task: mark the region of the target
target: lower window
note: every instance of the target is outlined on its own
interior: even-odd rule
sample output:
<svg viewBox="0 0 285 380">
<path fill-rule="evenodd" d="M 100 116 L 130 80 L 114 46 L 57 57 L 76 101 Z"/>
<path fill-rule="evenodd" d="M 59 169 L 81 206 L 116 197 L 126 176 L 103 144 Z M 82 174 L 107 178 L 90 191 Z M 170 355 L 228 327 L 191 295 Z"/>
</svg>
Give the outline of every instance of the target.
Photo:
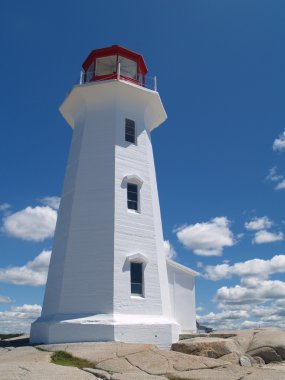
<svg viewBox="0 0 285 380">
<path fill-rule="evenodd" d="M 127 185 L 127 199 L 128 209 L 138 211 L 138 186 L 137 184 L 129 183 Z"/>
<path fill-rule="evenodd" d="M 141 263 L 130 263 L 131 284 L 131 294 L 134 295 L 138 295 L 143 296 L 143 264 Z"/>
</svg>

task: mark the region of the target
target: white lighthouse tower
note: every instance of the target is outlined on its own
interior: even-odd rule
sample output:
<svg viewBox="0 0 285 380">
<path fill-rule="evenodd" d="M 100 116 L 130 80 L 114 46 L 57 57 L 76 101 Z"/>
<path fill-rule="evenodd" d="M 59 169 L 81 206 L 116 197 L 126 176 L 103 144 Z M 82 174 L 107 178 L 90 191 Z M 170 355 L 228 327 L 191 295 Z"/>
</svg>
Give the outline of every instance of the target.
<svg viewBox="0 0 285 380">
<path fill-rule="evenodd" d="M 145 82 L 147 71 L 143 56 L 116 45 L 111 47 L 92 51 L 83 64 L 84 73 L 80 85 L 75 85 L 59 109 L 73 131 L 73 135 L 59 211 L 42 313 L 41 317 L 31 325 L 31 339 L 32 343 L 47 343 L 93 341 L 147 342 L 166 347 L 177 339 L 182 326 L 175 314 L 172 290 L 175 269 L 186 274 L 187 268 L 179 268 L 172 263 L 169 271 L 163 245 L 163 236 L 150 132 L 166 120 L 166 114 L 157 90 L 146 89 Z M 190 329 L 195 330 L 195 295 L 190 300 Z M 193 277 L 196 273 L 188 269 L 188 276 Z M 190 290 L 194 295 L 194 280 Z M 169 272 L 173 278 L 169 281 Z"/>
</svg>

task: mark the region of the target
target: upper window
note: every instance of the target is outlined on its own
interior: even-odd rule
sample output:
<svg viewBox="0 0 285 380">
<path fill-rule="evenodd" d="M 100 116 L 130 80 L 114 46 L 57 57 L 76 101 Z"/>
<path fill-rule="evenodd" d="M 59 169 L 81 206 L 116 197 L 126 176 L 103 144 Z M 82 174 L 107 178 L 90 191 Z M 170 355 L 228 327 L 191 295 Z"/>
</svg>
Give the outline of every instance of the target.
<svg viewBox="0 0 285 380">
<path fill-rule="evenodd" d="M 125 141 L 130 142 L 135 144 L 136 142 L 136 138 L 135 123 L 133 120 L 127 119 L 125 121 Z"/>
<path fill-rule="evenodd" d="M 127 185 L 127 199 L 128 209 L 138 211 L 138 186 L 137 184 L 129 183 Z"/>
<path fill-rule="evenodd" d="M 131 294 L 143 296 L 143 264 L 141 263 L 137 263 L 131 262 L 130 265 L 131 285 Z"/>
</svg>

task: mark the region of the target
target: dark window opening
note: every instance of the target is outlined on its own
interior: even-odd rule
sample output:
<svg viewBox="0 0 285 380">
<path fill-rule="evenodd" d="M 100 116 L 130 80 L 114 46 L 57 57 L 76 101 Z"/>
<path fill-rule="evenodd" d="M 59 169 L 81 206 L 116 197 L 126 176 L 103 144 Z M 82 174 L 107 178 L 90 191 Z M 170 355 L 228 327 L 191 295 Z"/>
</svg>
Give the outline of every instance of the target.
<svg viewBox="0 0 285 380">
<path fill-rule="evenodd" d="M 138 295 L 143 295 L 143 264 L 141 263 L 131 263 L 130 274 L 131 272 L 131 294 Z"/>
<path fill-rule="evenodd" d="M 137 211 L 138 209 L 138 185 L 136 184 L 128 183 L 127 186 L 127 197 L 128 209 L 135 210 Z"/>
<path fill-rule="evenodd" d="M 125 140 L 134 144 L 136 143 L 135 123 L 133 120 L 127 119 L 125 121 Z"/>
</svg>

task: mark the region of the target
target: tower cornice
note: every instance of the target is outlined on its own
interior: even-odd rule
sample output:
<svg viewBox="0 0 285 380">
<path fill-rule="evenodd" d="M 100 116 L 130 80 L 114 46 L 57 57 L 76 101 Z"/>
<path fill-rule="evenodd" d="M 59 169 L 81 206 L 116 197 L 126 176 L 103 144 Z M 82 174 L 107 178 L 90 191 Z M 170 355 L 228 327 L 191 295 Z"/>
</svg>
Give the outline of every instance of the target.
<svg viewBox="0 0 285 380">
<path fill-rule="evenodd" d="M 62 115 L 69 125 L 74 128 L 77 119 L 81 116 L 82 110 L 92 107 L 96 110 L 96 107 L 100 108 L 103 102 L 120 100 L 120 102 L 125 101 L 132 107 L 145 107 L 145 116 L 148 120 L 149 131 L 152 131 L 166 120 L 167 116 L 160 97 L 159 93 L 136 84 L 122 80 L 107 80 L 109 81 L 93 82 L 87 83 L 80 85 L 75 85 L 71 90 L 62 104 L 59 109 Z"/>
</svg>

